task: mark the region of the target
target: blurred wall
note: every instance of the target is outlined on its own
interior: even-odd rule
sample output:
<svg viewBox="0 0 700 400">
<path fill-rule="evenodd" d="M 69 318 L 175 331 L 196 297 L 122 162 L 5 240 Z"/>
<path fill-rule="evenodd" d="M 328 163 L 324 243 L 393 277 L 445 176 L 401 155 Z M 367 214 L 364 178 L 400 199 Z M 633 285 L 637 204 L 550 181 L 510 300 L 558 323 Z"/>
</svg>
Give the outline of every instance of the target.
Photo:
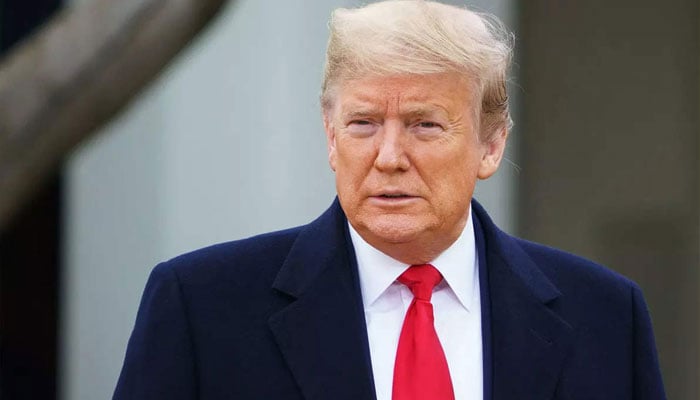
<svg viewBox="0 0 700 400">
<path fill-rule="evenodd" d="M 338 6 L 360 3 L 351 1 L 306 1 L 240 0 L 226 8 L 220 17 L 131 107 L 73 155 L 68 162 L 65 215 L 65 268 L 62 314 L 62 347 L 61 390 L 63 399 L 109 399 L 116 382 L 148 272 L 157 262 L 205 245 L 308 222 L 327 208 L 335 195 L 333 177 L 327 163 L 325 142 L 317 100 L 330 11 Z M 515 171 L 508 163 L 490 182 L 477 188 L 477 195 L 505 229 L 516 229 L 513 203 Z M 515 19 L 511 0 L 493 1 L 474 2 L 482 10 L 493 12 L 511 22 Z"/>
<path fill-rule="evenodd" d="M 518 210 L 523 236 L 577 253 L 607 265 L 638 282 L 644 290 L 652 317 L 669 399 L 698 399 L 698 345 L 699 227 L 699 110 L 700 11 L 697 0 L 637 0 L 617 2 L 599 1 L 571 2 L 521 1 L 520 25 L 522 98 L 522 128 L 520 201 Z"/>
</svg>

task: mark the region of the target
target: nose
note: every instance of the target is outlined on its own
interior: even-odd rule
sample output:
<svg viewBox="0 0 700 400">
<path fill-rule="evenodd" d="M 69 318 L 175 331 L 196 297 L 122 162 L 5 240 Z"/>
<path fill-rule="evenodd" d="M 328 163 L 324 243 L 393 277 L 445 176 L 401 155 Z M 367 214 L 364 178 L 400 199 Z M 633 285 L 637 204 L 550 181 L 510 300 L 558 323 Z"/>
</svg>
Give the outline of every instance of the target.
<svg viewBox="0 0 700 400">
<path fill-rule="evenodd" d="M 410 161 L 406 151 L 406 135 L 405 128 L 402 123 L 390 121 L 386 121 L 382 129 L 381 134 L 376 136 L 378 149 L 374 165 L 377 169 L 384 172 L 405 171 L 410 167 Z"/>
</svg>

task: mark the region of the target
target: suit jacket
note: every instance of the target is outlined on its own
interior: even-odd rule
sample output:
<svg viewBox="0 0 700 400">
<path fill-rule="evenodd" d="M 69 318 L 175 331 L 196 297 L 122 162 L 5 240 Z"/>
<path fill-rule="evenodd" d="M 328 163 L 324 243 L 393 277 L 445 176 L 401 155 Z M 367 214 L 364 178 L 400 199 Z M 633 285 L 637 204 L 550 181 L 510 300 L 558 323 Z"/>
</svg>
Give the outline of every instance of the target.
<svg viewBox="0 0 700 400">
<path fill-rule="evenodd" d="M 347 231 L 345 216 L 336 199 L 330 209 L 309 225 L 201 249 L 158 265 L 150 274 L 113 399 L 257 399 L 354 400 L 375 398 L 363 309 L 353 249 Z M 486 312 L 489 331 L 484 378 L 487 396 L 495 400 L 537 399 L 584 400 L 656 400 L 665 398 L 649 316 L 640 289 L 632 282 L 600 266 L 569 254 L 515 238 L 499 230 L 476 201 L 472 203 L 481 258 L 488 268 L 488 277 L 482 283 L 490 297 Z"/>
</svg>

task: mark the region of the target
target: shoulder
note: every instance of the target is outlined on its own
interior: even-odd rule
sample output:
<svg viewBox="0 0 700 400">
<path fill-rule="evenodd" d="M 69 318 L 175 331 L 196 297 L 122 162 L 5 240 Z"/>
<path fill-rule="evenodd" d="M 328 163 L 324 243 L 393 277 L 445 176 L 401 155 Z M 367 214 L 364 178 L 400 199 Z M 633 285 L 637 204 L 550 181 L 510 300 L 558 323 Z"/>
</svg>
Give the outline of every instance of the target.
<svg viewBox="0 0 700 400">
<path fill-rule="evenodd" d="M 148 282 L 164 280 L 182 288 L 184 292 L 195 294 L 204 298 L 211 298 L 216 287 L 229 294 L 234 291 L 243 295 L 259 293 L 270 290 L 281 269 L 294 258 L 294 254 L 303 261 L 318 258 L 323 249 L 327 252 L 337 251 L 338 244 L 343 236 L 344 216 L 336 198 L 330 207 L 316 219 L 307 224 L 287 229 L 262 234 L 244 239 L 213 245 L 181 255 L 156 266 Z"/>
<path fill-rule="evenodd" d="M 568 252 L 541 244 L 517 238 L 513 238 L 549 279 L 559 285 L 564 284 L 593 285 L 597 287 L 601 285 L 614 287 L 620 289 L 627 289 L 638 286 L 633 281 L 605 266 L 590 260 Z"/>
<path fill-rule="evenodd" d="M 598 263 L 562 250 L 526 240 L 510 235 L 499 229 L 490 218 L 484 209 L 478 202 L 474 201 L 473 205 L 476 218 L 485 238 L 487 252 L 492 252 L 512 267 L 525 281 L 536 282 L 549 281 L 538 287 L 552 286 L 565 297 L 574 298 L 580 296 L 592 298 L 610 296 L 630 295 L 630 291 L 639 291 L 638 286 L 634 282 L 609 268 Z M 549 294 L 554 293 L 548 289 Z"/>
<path fill-rule="evenodd" d="M 244 239 L 216 244 L 177 256 L 156 266 L 152 274 L 156 277 L 173 276 L 183 285 L 197 285 L 220 281 L 234 281 L 243 278 L 249 280 L 255 276 L 270 282 L 278 272 L 293 244 L 304 226 L 262 234 Z"/>
<path fill-rule="evenodd" d="M 637 284 L 630 279 L 601 264 L 567 252 L 540 244 L 520 239 L 513 238 L 546 277 L 562 294 L 556 307 L 563 311 L 567 311 L 584 318 L 593 318 L 599 322 L 606 320 L 606 315 L 610 317 L 607 322 L 612 323 L 631 322 L 633 310 L 641 306 L 644 308 L 641 290 Z"/>
</svg>

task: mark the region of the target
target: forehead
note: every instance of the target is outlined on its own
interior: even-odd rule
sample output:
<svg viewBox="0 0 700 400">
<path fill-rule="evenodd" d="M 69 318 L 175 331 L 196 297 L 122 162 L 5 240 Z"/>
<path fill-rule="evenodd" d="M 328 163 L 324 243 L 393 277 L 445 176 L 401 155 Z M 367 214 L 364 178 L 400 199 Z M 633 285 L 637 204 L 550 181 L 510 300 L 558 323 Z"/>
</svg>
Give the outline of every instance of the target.
<svg viewBox="0 0 700 400">
<path fill-rule="evenodd" d="M 421 75 L 408 74 L 384 76 L 371 76 L 345 80 L 338 85 L 333 101 L 340 112 L 348 112 L 366 108 L 386 111 L 390 109 L 395 109 L 404 112 L 412 110 L 416 112 L 428 112 L 433 109 L 458 110 L 470 109 L 475 102 L 475 93 L 472 82 L 463 75 L 455 72 L 447 72 L 435 74 Z"/>
</svg>

